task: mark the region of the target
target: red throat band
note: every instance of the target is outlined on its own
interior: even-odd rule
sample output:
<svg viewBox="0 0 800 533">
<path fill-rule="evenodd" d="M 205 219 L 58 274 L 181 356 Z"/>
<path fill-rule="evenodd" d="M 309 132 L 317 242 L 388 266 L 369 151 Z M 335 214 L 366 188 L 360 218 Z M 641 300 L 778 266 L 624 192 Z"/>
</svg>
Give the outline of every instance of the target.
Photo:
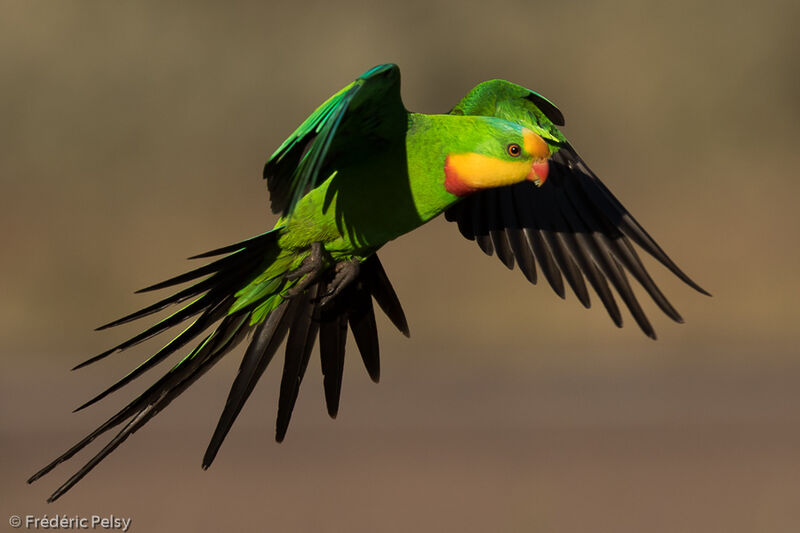
<svg viewBox="0 0 800 533">
<path fill-rule="evenodd" d="M 450 164 L 450 156 L 448 155 L 445 161 L 444 172 L 445 170 L 445 189 L 450 193 L 457 196 L 465 196 L 469 194 L 474 193 L 477 189 L 467 185 L 460 179 L 456 170 L 453 165 Z"/>
</svg>

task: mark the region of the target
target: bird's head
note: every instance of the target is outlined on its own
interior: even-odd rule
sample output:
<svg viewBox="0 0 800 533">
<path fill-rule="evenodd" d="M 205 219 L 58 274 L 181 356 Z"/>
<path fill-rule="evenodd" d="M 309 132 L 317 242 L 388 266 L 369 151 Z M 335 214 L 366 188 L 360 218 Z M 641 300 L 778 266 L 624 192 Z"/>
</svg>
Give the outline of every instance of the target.
<svg viewBox="0 0 800 533">
<path fill-rule="evenodd" d="M 472 133 L 462 146 L 446 155 L 444 166 L 445 180 L 445 190 L 457 196 L 464 196 L 479 190 L 515 184 L 527 180 L 531 181 L 537 186 L 541 186 L 547 178 L 549 167 L 547 158 L 551 155 L 550 147 L 541 137 L 528 128 L 505 120 L 483 117 L 468 117 L 476 121 L 471 129 Z"/>
</svg>

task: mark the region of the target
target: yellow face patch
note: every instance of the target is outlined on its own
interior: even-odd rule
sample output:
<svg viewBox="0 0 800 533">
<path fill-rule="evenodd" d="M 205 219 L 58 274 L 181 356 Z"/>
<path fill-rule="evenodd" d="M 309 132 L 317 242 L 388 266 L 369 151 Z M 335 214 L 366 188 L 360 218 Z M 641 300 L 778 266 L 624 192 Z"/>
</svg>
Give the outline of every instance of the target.
<svg viewBox="0 0 800 533">
<path fill-rule="evenodd" d="M 462 196 L 480 189 L 498 187 L 514 184 L 524 180 L 531 171 L 531 161 L 506 161 L 493 157 L 474 153 L 448 155 L 445 164 L 445 187 L 447 191 L 458 196 Z"/>
<path fill-rule="evenodd" d="M 473 152 L 447 155 L 445 162 L 445 189 L 453 195 L 463 196 L 481 189 L 500 187 L 515 184 L 527 179 L 533 181 L 537 186 L 541 186 L 547 178 L 549 168 L 547 159 L 550 155 L 550 148 L 541 137 L 529 129 L 521 128 L 525 158 L 520 160 L 509 160 Z M 519 156 L 519 145 L 511 144 L 509 148 L 516 146 L 517 153 L 508 152 L 513 156 Z"/>
</svg>

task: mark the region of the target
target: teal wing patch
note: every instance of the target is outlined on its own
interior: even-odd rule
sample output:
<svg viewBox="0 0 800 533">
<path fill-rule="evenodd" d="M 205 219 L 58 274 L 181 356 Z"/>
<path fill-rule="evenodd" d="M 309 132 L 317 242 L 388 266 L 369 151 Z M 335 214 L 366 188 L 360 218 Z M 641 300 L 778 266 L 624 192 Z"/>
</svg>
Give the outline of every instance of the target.
<svg viewBox="0 0 800 533">
<path fill-rule="evenodd" d="M 330 175 L 326 171 L 331 159 L 337 156 L 347 157 L 348 150 L 357 151 L 363 138 L 379 136 L 389 137 L 404 125 L 406 113 L 400 98 L 400 76 L 398 66 L 391 64 L 384 64 L 371 69 L 332 96 L 313 112 L 281 145 L 272 155 L 265 165 L 263 176 L 267 181 L 273 211 L 285 217 L 290 214 L 301 197 L 325 180 Z"/>
</svg>

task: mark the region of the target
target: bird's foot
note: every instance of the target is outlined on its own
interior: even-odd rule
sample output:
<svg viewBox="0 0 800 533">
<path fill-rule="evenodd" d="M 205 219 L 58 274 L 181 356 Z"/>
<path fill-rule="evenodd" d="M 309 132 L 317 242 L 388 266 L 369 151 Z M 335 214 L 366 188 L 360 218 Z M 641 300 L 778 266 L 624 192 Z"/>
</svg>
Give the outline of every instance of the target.
<svg viewBox="0 0 800 533">
<path fill-rule="evenodd" d="M 319 279 L 320 276 L 326 267 L 326 262 L 324 258 L 324 249 L 322 243 L 314 241 L 311 245 L 311 253 L 304 259 L 298 268 L 285 274 L 285 279 L 290 281 L 302 278 L 300 282 L 287 292 L 287 296 L 292 297 L 299 295 Z"/>
<path fill-rule="evenodd" d="M 319 303 L 320 307 L 324 307 L 339 294 L 345 288 L 358 277 L 360 270 L 360 260 L 353 257 L 353 259 L 338 262 L 335 266 L 335 274 L 333 279 L 328 285 L 326 292 L 322 296 Z"/>
</svg>

